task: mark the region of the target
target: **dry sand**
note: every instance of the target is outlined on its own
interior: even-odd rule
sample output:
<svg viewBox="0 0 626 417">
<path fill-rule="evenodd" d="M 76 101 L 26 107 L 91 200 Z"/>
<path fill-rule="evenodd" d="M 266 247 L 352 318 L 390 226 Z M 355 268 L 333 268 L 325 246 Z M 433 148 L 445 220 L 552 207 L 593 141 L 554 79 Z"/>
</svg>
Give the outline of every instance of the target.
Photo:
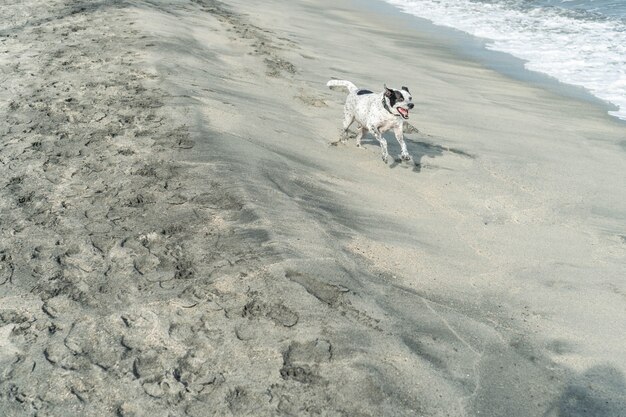
<svg viewBox="0 0 626 417">
<path fill-rule="evenodd" d="M 243 1 L 27 1 L 1 4 L 0 41 L 0 133 L 0 416 L 370 416 L 617 417 L 626 415 L 626 197 L 626 129 L 598 107 L 504 77 L 456 53 L 454 44 L 390 9 L 365 0 Z M 377 145 L 368 137 L 363 150 L 349 144 L 330 146 L 338 138 L 344 95 L 324 87 L 329 77 L 347 78 L 363 88 L 409 85 L 416 103 L 407 142 L 415 162 L 382 164 Z M 390 137 L 390 153 L 400 152 Z"/>
</svg>

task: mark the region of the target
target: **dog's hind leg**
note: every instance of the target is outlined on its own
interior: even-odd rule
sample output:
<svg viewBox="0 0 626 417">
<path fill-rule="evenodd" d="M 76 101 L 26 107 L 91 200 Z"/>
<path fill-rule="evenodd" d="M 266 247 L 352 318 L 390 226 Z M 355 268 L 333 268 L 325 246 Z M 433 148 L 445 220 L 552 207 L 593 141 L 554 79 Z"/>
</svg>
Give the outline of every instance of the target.
<svg viewBox="0 0 626 417">
<path fill-rule="evenodd" d="M 402 127 L 398 127 L 394 129 L 394 133 L 397 140 L 401 147 L 401 153 L 400 158 L 405 161 L 406 161 L 410 160 L 410 156 L 407 149 L 403 136 L 403 129 Z"/>
<path fill-rule="evenodd" d="M 348 130 L 354 121 L 354 115 L 346 109 L 344 112 L 343 129 L 342 133 L 341 134 L 341 142 L 344 143 L 347 141 L 348 135 Z"/>
<path fill-rule="evenodd" d="M 365 127 L 361 126 L 359 126 L 358 131 L 356 137 L 356 145 L 357 147 L 361 147 L 361 140 L 364 134 L 367 129 Z"/>
<path fill-rule="evenodd" d="M 373 134 L 380 144 L 381 147 L 382 157 L 383 162 L 387 163 L 388 157 L 387 141 L 384 139 L 380 131 L 375 126 L 371 126 L 368 130 Z"/>
</svg>

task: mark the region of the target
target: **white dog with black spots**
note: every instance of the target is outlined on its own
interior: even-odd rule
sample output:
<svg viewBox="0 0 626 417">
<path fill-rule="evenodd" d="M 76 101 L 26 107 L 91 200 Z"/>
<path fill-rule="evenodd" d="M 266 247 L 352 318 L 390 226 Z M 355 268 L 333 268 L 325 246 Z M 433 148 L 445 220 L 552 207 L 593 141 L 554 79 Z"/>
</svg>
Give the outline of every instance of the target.
<svg viewBox="0 0 626 417">
<path fill-rule="evenodd" d="M 385 85 L 383 92 L 376 94 L 369 90 L 360 89 L 350 81 L 342 80 L 330 80 L 327 84 L 328 88 L 345 87 L 349 92 L 345 102 L 343 126 L 341 141 L 346 142 L 348 129 L 355 120 L 359 124 L 356 140 L 356 146 L 360 148 L 362 137 L 366 131 L 370 131 L 381 145 L 382 159 L 386 163 L 388 159 L 387 141 L 382 136 L 384 132 L 393 129 L 396 138 L 401 148 L 400 158 L 406 161 L 411 159 L 404 141 L 403 130 L 404 120 L 409 119 L 409 110 L 413 108 L 412 97 L 407 87 L 403 86 L 400 90 L 390 89 Z"/>
</svg>

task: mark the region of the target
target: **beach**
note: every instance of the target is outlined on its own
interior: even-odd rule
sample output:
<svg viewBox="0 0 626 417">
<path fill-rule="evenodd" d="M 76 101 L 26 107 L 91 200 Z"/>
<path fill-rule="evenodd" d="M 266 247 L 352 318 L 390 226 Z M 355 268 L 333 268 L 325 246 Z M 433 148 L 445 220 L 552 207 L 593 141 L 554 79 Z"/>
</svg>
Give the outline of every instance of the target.
<svg viewBox="0 0 626 417">
<path fill-rule="evenodd" d="M 0 415 L 13 416 L 460 416 L 557 417 L 626 415 L 626 195 L 626 125 L 592 100 L 498 73 L 478 59 L 460 53 L 458 40 L 381 2 L 366 0 L 243 1 L 185 0 L 45 2 L 32 0 L 1 5 L 5 18 L 0 25 L 0 111 L 2 115 L 0 155 Z M 381 161 L 379 143 L 369 134 L 358 149 L 353 138 L 339 144 L 345 94 L 325 87 L 330 78 L 346 79 L 368 90 L 408 86 L 415 104 L 405 129 L 411 162 Z M 389 154 L 399 155 L 399 144 L 388 134 Z"/>
</svg>

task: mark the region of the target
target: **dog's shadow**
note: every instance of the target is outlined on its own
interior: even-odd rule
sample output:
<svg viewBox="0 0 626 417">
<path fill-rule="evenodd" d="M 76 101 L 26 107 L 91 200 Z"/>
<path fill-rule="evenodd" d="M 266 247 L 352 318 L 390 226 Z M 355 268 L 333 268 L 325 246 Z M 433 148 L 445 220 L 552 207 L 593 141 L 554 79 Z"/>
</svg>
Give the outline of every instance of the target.
<svg viewBox="0 0 626 417">
<path fill-rule="evenodd" d="M 462 150 L 439 145 L 431 142 L 432 136 L 421 133 L 418 129 L 407 123 L 405 123 L 404 131 L 405 135 L 404 139 L 407 146 L 408 151 L 411 156 L 411 160 L 407 161 L 403 161 L 400 157 L 400 146 L 392 132 L 387 132 L 384 136 L 388 144 L 388 151 L 390 156 L 394 160 L 389 164 L 389 168 L 393 169 L 397 167 L 402 167 L 416 173 L 420 173 L 425 166 L 424 161 L 424 157 L 433 158 L 443 156 L 446 152 L 455 154 L 466 158 L 475 159 L 475 156 Z M 367 133 L 362 140 L 362 145 L 371 145 L 379 148 L 379 142 Z M 348 138 L 354 139 L 356 135 L 351 133 Z"/>
</svg>

